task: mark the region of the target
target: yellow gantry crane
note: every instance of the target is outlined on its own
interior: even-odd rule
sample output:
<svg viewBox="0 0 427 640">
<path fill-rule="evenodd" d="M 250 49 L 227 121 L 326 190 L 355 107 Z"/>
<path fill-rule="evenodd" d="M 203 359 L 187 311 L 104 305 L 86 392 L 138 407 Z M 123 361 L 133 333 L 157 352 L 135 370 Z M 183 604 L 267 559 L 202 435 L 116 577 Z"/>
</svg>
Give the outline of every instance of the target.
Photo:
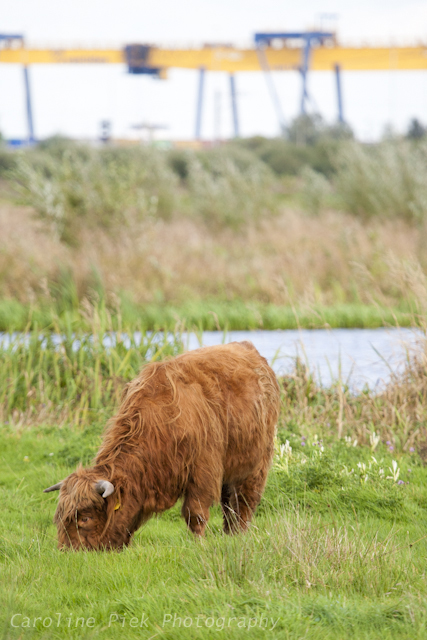
<svg viewBox="0 0 427 640">
<path fill-rule="evenodd" d="M 336 75 L 339 121 L 344 122 L 342 103 L 340 74 L 344 71 L 405 70 L 427 70 L 427 45 L 407 47 L 344 47 L 339 45 L 334 32 L 318 31 L 255 33 L 253 48 L 239 48 L 222 44 L 207 44 L 199 48 L 169 49 L 147 44 L 130 44 L 121 49 L 32 49 L 25 47 L 24 36 L 15 34 L 0 34 L 0 63 L 22 65 L 24 69 L 29 135 L 31 141 L 34 137 L 28 67 L 32 64 L 127 64 L 129 73 L 148 75 L 162 79 L 166 79 L 168 68 L 199 69 L 199 82 L 195 136 L 200 139 L 203 98 L 204 79 L 206 71 L 219 71 L 230 73 L 230 86 L 235 136 L 239 135 L 235 81 L 235 73 L 260 71 L 264 73 L 277 113 L 280 126 L 284 128 L 284 120 L 271 72 L 295 70 L 300 72 L 302 80 L 301 113 L 305 114 L 308 97 L 307 76 L 309 71 L 334 71 Z"/>
</svg>

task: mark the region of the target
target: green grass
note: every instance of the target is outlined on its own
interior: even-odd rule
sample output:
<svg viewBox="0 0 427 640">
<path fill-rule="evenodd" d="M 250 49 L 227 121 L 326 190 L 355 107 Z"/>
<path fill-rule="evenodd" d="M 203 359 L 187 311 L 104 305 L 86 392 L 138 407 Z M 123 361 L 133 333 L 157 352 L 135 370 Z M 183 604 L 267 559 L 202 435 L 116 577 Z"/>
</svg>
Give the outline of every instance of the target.
<svg viewBox="0 0 427 640">
<path fill-rule="evenodd" d="M 144 526 L 124 553 L 59 552 L 56 548 L 56 530 L 52 522 L 57 496 L 42 491 L 68 475 L 80 463 L 89 464 L 100 444 L 104 426 L 118 404 L 122 388 L 146 361 L 182 352 L 179 332 L 170 343 L 162 335 L 144 334 L 142 342 L 103 347 L 99 338 L 111 329 L 113 319 L 101 308 L 93 308 L 89 334 L 62 323 L 63 344 L 55 345 L 50 332 L 30 331 L 24 341 L 18 335 L 8 348 L 0 351 L 0 631 L 2 638 L 212 638 L 259 638 L 358 639 L 425 638 L 427 633 L 427 585 L 426 581 L 427 527 L 426 409 L 427 365 L 422 352 L 382 394 L 374 396 L 366 390 L 356 396 L 338 385 L 322 390 L 298 360 L 293 374 L 281 380 L 283 392 L 276 453 L 267 487 L 250 532 L 230 538 L 222 534 L 220 508 L 213 507 L 206 538 L 200 542 L 188 533 L 177 506 Z M 130 327 L 122 324 L 122 331 L 131 335 Z"/>
<path fill-rule="evenodd" d="M 328 326 L 332 328 L 373 328 L 392 325 L 411 326 L 415 320 L 407 304 L 399 308 L 353 303 L 334 304 L 329 306 L 315 305 L 307 309 L 238 300 L 227 302 L 219 300 L 192 301 L 179 305 L 158 304 L 136 305 L 124 299 L 121 306 L 121 318 L 125 324 L 145 330 L 173 329 L 177 327 L 201 330 L 230 330 L 318 328 Z M 22 331 L 33 328 L 66 326 L 88 328 L 88 323 L 82 318 L 81 309 L 77 306 L 60 304 L 56 305 L 39 303 L 35 307 L 10 299 L 2 299 L 0 303 L 0 331 Z M 111 311 L 113 329 L 118 326 L 114 311 Z"/>
<path fill-rule="evenodd" d="M 4 424 L 1 428 L 1 465 L 2 517 L 0 521 L 0 552 L 1 572 L 0 595 L 3 638 L 104 638 L 133 637 L 195 638 L 206 637 L 247 638 L 271 637 L 284 638 L 425 638 L 427 629 L 427 589 L 425 572 L 427 509 L 427 471 L 416 457 L 406 455 L 398 459 L 402 479 L 411 483 L 398 486 L 391 480 L 361 479 L 356 463 L 370 459 L 370 448 L 352 447 L 330 441 L 319 456 L 319 446 L 308 442 L 303 452 L 299 437 L 292 438 L 293 455 L 278 457 L 252 530 L 246 535 L 229 538 L 222 535 L 219 509 L 214 509 L 205 541 L 197 541 L 188 533 L 176 507 L 145 525 L 137 534 L 133 545 L 122 553 L 64 553 L 56 550 L 56 532 L 52 520 L 57 496 L 42 494 L 43 488 L 74 470 L 70 453 L 82 437 L 85 458 L 97 448 L 102 424 L 94 422 L 90 436 L 69 426 L 59 428 L 38 426 L 21 431 Z M 381 444 L 374 454 L 387 471 L 393 458 Z M 356 469 L 354 474 L 342 476 L 344 466 Z M 80 617 L 89 622 L 82 630 Z"/>
</svg>

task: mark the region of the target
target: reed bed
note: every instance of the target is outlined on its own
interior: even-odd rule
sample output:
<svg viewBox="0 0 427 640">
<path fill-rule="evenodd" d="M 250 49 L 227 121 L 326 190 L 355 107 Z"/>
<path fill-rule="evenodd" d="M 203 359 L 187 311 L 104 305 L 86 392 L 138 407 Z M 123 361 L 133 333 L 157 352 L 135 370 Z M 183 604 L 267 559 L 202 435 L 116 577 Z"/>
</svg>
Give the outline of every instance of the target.
<svg viewBox="0 0 427 640">
<path fill-rule="evenodd" d="M 173 356 L 184 351 L 182 333 L 185 327 L 177 324 L 174 332 L 159 332 L 135 331 L 135 326 L 124 324 L 120 317 L 113 323 L 111 316 L 103 306 L 87 306 L 85 322 L 79 326 L 56 324 L 56 332 L 34 329 L 22 334 L 4 334 L 0 351 L 0 419 L 11 424 L 31 425 L 41 421 L 68 423 L 87 428 L 95 415 L 111 416 L 119 402 L 121 391 L 125 383 L 133 378 L 147 361 Z M 292 374 L 281 379 L 283 392 L 280 426 L 283 437 L 320 436 L 332 440 L 350 437 L 361 445 L 369 445 L 374 434 L 398 451 L 427 447 L 427 352 L 424 339 L 420 339 L 417 351 L 407 354 L 407 361 L 402 373 L 392 375 L 390 382 L 382 391 L 376 393 L 367 389 L 357 393 L 339 381 L 327 389 L 318 385 L 315 378 L 298 359 Z"/>
<path fill-rule="evenodd" d="M 314 218 L 302 212 L 286 209 L 272 219 L 250 224 L 238 234 L 228 229 L 212 231 L 199 221 L 179 217 L 168 222 L 156 219 L 134 224 L 132 228 L 123 228 L 113 236 L 105 230 L 86 228 L 80 246 L 68 247 L 35 216 L 32 209 L 0 202 L 0 330 L 24 328 L 30 316 L 41 325 L 48 325 L 55 314 L 78 312 L 82 299 L 104 299 L 112 312 L 119 306 L 128 319 L 145 319 L 148 329 L 169 325 L 178 317 L 205 328 L 215 327 L 214 312 L 220 319 L 221 328 L 290 328 L 297 325 L 374 326 L 392 322 L 396 313 L 400 324 L 408 324 L 403 315 L 412 310 L 415 296 L 407 281 L 410 273 L 425 270 L 425 257 L 422 247 L 423 230 L 400 220 L 362 222 L 347 214 L 329 211 Z M 239 327 L 232 319 L 233 314 L 241 322 Z M 325 315 L 328 307 L 335 307 Z"/>
<path fill-rule="evenodd" d="M 118 404 L 125 383 L 134 378 L 145 363 L 182 353 L 183 345 L 179 333 L 114 332 L 110 317 L 104 310 L 91 307 L 91 333 L 57 326 L 57 333 L 41 332 L 36 329 L 24 333 L 3 335 L 0 347 L 0 419 L 9 423 L 30 423 L 34 421 L 58 421 L 87 426 L 95 415 L 111 413 Z"/>
<path fill-rule="evenodd" d="M 427 188 L 425 178 L 427 167 L 427 144 L 425 140 L 415 144 L 405 141 L 391 140 L 367 148 L 355 142 L 348 143 L 341 148 L 337 158 L 336 190 L 347 210 L 363 218 L 375 217 L 385 219 L 391 217 L 405 219 L 416 224 L 425 224 L 427 210 Z"/>
<path fill-rule="evenodd" d="M 95 149 L 59 141 L 13 157 L 12 168 L 3 171 L 3 197 L 0 203 L 0 329 L 24 328 L 31 317 L 33 324 L 48 326 L 56 315 L 77 315 L 82 300 L 104 300 L 111 312 L 119 307 L 130 323 L 139 316 L 146 328 L 171 327 L 178 318 L 201 328 L 234 328 L 314 326 L 376 326 L 389 323 L 410 324 L 417 296 L 407 282 L 410 273 L 426 274 L 424 194 L 425 143 L 388 142 L 369 149 L 353 141 L 333 139 L 333 162 L 327 170 L 315 163 L 301 168 L 296 176 L 284 176 L 268 165 L 268 156 L 249 141 L 198 152 L 111 148 Z M 277 152 L 287 143 L 276 141 Z"/>
</svg>

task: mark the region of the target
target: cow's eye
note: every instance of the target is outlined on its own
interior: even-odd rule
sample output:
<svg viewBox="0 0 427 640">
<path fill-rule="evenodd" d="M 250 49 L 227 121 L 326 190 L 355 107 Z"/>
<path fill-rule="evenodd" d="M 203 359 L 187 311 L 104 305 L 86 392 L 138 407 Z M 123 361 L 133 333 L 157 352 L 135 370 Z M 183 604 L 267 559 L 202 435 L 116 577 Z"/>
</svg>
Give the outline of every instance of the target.
<svg viewBox="0 0 427 640">
<path fill-rule="evenodd" d="M 86 523 L 90 521 L 92 519 L 88 516 L 82 516 L 80 520 L 81 520 L 82 523 Z"/>
</svg>

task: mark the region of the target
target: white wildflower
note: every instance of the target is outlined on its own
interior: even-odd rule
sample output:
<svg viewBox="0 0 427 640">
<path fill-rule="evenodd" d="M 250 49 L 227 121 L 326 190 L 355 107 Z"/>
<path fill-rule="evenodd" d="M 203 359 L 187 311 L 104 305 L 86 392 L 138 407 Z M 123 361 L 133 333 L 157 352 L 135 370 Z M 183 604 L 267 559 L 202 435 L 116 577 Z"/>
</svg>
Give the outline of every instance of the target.
<svg viewBox="0 0 427 640">
<path fill-rule="evenodd" d="M 351 436 L 345 436 L 344 440 L 345 440 L 347 448 L 352 446 L 355 447 L 358 445 L 358 441 L 356 437 L 353 441 Z"/>
<path fill-rule="evenodd" d="M 392 460 L 392 467 L 388 467 L 392 475 L 391 476 L 387 476 L 387 479 L 394 480 L 392 481 L 397 482 L 399 477 L 400 471 L 399 467 L 398 469 L 398 464 L 396 460 Z"/>
<path fill-rule="evenodd" d="M 371 451 L 374 451 L 379 443 L 380 441 L 380 435 L 377 435 L 375 431 L 374 430 L 370 435 L 370 443 Z"/>
</svg>

